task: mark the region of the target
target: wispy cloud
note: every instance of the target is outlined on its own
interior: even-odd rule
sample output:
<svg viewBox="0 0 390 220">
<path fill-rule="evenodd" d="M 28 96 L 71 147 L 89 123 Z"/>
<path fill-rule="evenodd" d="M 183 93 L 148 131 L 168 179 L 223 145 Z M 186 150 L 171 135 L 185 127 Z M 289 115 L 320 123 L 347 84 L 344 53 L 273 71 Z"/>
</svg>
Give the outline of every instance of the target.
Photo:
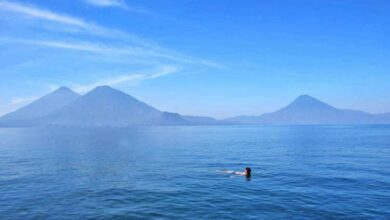
<svg viewBox="0 0 390 220">
<path fill-rule="evenodd" d="M 124 38 L 132 41 L 135 43 L 147 45 L 151 45 L 155 44 L 151 42 L 132 34 L 122 31 L 97 25 L 91 22 L 86 21 L 80 18 L 59 13 L 44 9 L 42 9 L 25 4 L 17 3 L 13 3 L 6 1 L 0 0 L 0 10 L 13 12 L 21 14 L 37 19 L 58 23 L 63 25 L 67 25 L 85 32 L 86 33 L 92 35 L 105 37 L 110 38 Z M 72 32 L 76 31 L 74 29 L 62 28 L 61 30 L 68 32 L 68 31 Z M 59 27 L 56 28 L 59 30 Z"/>
<path fill-rule="evenodd" d="M 17 110 L 33 102 L 43 96 L 42 93 L 41 95 L 37 95 L 24 97 L 15 97 L 13 98 L 9 101 L 0 106 L 0 117 L 6 114 Z M 50 92 L 52 91 L 51 89 Z"/>
<path fill-rule="evenodd" d="M 134 85 L 142 82 L 143 81 L 157 78 L 165 76 L 169 74 L 171 74 L 175 73 L 179 70 L 177 67 L 171 66 L 163 66 L 158 69 L 154 71 L 150 71 L 140 72 L 125 74 L 109 78 L 99 80 L 90 84 L 80 85 L 75 85 L 70 87 L 75 91 L 80 93 L 84 93 L 89 91 L 96 87 L 106 85 L 112 86 L 124 84 L 129 84 Z"/>
<path fill-rule="evenodd" d="M 16 110 L 25 105 L 31 103 L 29 102 L 18 104 L 13 104 L 10 102 L 8 103 L 2 104 L 0 107 L 0 117 L 1 117 L 7 114 Z"/>
<path fill-rule="evenodd" d="M 31 102 L 37 99 L 39 97 L 33 96 L 35 97 L 28 97 L 18 98 L 14 98 L 10 101 L 10 105 L 13 106 L 19 106 L 30 103 Z"/>
<path fill-rule="evenodd" d="M 121 0 L 86 0 L 84 1 L 92 5 L 100 7 L 118 7 L 127 8 L 127 5 L 125 1 Z"/>
<path fill-rule="evenodd" d="M 86 28 L 90 27 L 90 24 L 80 19 L 69 16 L 51 12 L 46 10 L 36 8 L 21 4 L 8 2 L 6 1 L 0 1 L 0 10 L 5 10 L 23 14 L 33 17 L 52 21 L 70 25 L 73 25 Z"/>
<path fill-rule="evenodd" d="M 101 43 L 95 43 L 79 41 L 76 42 L 72 41 L 63 41 L 41 40 L 30 40 L 18 39 L 0 38 L 0 42 L 14 43 L 23 44 L 28 44 L 53 48 L 86 52 L 94 53 L 109 56 L 139 57 L 144 58 L 156 58 L 165 59 L 182 63 L 193 64 L 198 64 L 214 68 L 222 68 L 224 67 L 215 62 L 207 60 L 191 57 L 170 51 L 160 50 L 148 47 L 139 46 L 133 45 L 117 45 L 119 46 L 108 45 Z"/>
<path fill-rule="evenodd" d="M 29 43 L 37 45 L 55 48 L 66 49 L 99 53 L 104 53 L 128 55 L 147 56 L 158 57 L 179 62 L 202 65 L 214 68 L 222 68 L 222 65 L 215 62 L 182 54 L 170 49 L 165 48 L 151 41 L 123 31 L 100 26 L 77 17 L 56 13 L 48 10 L 36 8 L 29 5 L 4 1 L 0 0 L 0 10 L 5 10 L 26 15 L 35 18 L 70 26 L 73 27 L 78 28 L 89 34 L 114 39 L 118 42 L 122 41 L 125 46 L 121 45 L 119 49 L 112 46 L 105 45 L 88 42 L 76 42 L 43 40 L 39 41 L 25 40 L 15 40 L 15 42 Z M 63 31 L 69 31 L 69 28 L 64 28 Z M 101 0 L 92 0 L 95 1 L 103 1 Z"/>
<path fill-rule="evenodd" d="M 49 84 L 47 84 L 46 86 L 45 84 L 46 90 L 45 92 L 38 95 L 32 95 L 24 97 L 15 97 L 11 99 L 3 110 L 6 109 L 8 110 L 4 112 L 9 112 L 17 109 L 31 103 L 36 100 L 45 95 L 48 93 L 52 92 L 60 87 L 55 85 Z"/>
<path fill-rule="evenodd" d="M 222 68 L 222 66 L 212 61 L 195 58 L 190 57 L 172 52 L 166 52 L 158 50 L 152 48 L 136 46 L 126 46 L 116 47 L 99 44 L 94 44 L 87 42 L 71 42 L 49 41 L 26 41 L 26 42 L 39 45 L 50 47 L 90 52 L 108 55 L 124 55 L 128 56 L 149 57 L 156 57 L 175 61 L 185 63 L 197 64 L 196 63 L 215 68 Z"/>
<path fill-rule="evenodd" d="M 150 11 L 147 10 L 143 8 L 138 7 L 130 6 L 124 1 L 126 0 L 84 0 L 85 3 L 98 7 L 114 7 L 123 9 L 129 11 L 137 13 L 139 13 L 151 15 Z"/>
</svg>

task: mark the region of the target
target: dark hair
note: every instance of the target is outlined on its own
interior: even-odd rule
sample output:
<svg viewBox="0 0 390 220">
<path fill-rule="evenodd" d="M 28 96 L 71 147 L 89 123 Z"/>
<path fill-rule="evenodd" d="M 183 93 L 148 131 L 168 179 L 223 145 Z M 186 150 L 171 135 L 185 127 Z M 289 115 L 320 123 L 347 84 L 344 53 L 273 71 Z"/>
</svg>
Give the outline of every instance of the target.
<svg viewBox="0 0 390 220">
<path fill-rule="evenodd" d="M 247 167 L 245 168 L 246 172 L 246 176 L 249 177 L 251 176 L 251 168 L 249 167 Z"/>
</svg>

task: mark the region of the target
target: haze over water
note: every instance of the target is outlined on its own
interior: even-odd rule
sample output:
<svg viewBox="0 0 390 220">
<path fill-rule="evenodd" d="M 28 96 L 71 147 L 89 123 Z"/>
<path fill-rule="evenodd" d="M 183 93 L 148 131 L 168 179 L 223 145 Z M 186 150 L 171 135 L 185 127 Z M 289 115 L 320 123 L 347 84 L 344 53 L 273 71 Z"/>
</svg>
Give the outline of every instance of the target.
<svg viewBox="0 0 390 220">
<path fill-rule="evenodd" d="M 387 219 L 390 215 L 390 126 L 372 126 L 172 126 L 152 127 L 75 129 L 59 128 L 0 128 L 0 219 L 17 219 L 44 218 L 59 219 L 110 218 L 116 217 L 131 218 L 173 219 L 177 218 L 196 219 L 212 218 L 229 219 Z M 252 179 L 222 173 L 222 169 L 241 170 L 250 165 L 253 171 Z"/>
</svg>

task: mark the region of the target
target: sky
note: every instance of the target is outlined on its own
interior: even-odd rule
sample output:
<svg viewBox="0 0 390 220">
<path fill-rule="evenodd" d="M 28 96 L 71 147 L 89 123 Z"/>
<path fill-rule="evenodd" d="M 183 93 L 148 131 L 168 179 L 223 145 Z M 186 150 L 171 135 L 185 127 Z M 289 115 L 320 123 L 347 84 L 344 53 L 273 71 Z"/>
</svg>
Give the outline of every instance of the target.
<svg viewBox="0 0 390 220">
<path fill-rule="evenodd" d="M 81 94 L 85 94 L 96 86 L 107 85 L 121 90 L 163 111 L 176 112 L 187 115 L 211 116 L 219 118 L 241 115 L 258 115 L 276 110 L 286 105 L 301 94 L 308 94 L 339 108 L 358 109 L 373 113 L 390 112 L 390 0 L 226 0 L 41 0 L 0 0 L 0 115 L 13 111 L 52 91 L 61 86 L 66 86 Z"/>
</svg>

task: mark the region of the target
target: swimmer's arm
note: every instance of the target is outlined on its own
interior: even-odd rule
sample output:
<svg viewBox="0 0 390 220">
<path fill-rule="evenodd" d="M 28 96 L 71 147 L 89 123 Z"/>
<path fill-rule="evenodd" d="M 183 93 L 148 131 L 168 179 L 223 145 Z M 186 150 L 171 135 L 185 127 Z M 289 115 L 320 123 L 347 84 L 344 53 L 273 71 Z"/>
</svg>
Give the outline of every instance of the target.
<svg viewBox="0 0 390 220">
<path fill-rule="evenodd" d="M 223 172 L 227 173 L 228 174 L 235 174 L 235 171 L 229 170 L 224 170 Z"/>
<path fill-rule="evenodd" d="M 241 172 L 229 170 L 224 170 L 222 171 L 228 174 L 231 174 L 245 176 L 246 174 L 246 172 Z"/>
</svg>

